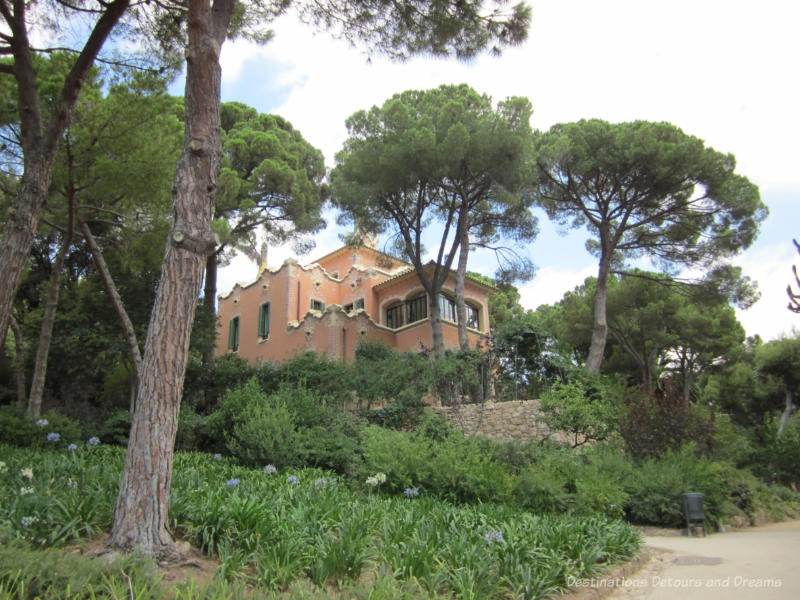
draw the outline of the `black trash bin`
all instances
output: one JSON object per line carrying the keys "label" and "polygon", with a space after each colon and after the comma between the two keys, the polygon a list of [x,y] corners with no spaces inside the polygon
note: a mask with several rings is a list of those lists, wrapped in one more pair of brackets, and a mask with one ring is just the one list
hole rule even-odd
{"label": "black trash bin", "polygon": [[704,538],[706,534],[705,523],[705,516],[703,506],[701,493],[685,493],[682,495],[684,515],[687,523],[687,533],[689,537],[693,536],[694,528],[699,525],[702,529]]}

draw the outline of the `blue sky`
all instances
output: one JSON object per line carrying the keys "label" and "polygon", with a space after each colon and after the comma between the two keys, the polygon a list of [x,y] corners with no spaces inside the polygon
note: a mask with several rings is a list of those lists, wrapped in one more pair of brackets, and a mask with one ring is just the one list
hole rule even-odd
{"label": "blue sky", "polygon": [[[778,0],[749,1],[685,0],[657,3],[634,0],[529,0],[533,8],[533,24],[527,44],[507,51],[499,58],[484,56],[468,63],[421,58],[397,64],[375,56],[369,62],[365,53],[300,23],[290,14],[274,23],[275,39],[264,47],[238,42],[223,46],[223,101],[236,100],[288,118],[311,143],[323,150],[328,168],[346,136],[344,120],[355,111],[379,104],[397,92],[465,82],[497,101],[511,95],[527,96],[534,105],[533,127],[544,130],[555,123],[595,117],[614,122],[642,119],[672,122],[718,150],[737,156],[737,171],[758,184],[770,213],[754,246],[733,261],[761,285],[762,300],[739,316],[749,334],[758,333],[767,340],[791,329],[800,319],[786,310],[785,286],[791,281],[791,264],[800,261],[790,240],[800,236],[800,151],[796,148],[800,133],[800,84],[796,75],[800,44],[795,28],[800,19],[800,4]],[[554,302],[597,270],[593,259],[584,249],[586,234],[577,230],[561,238],[543,214],[540,218],[541,235],[527,250],[539,269],[537,277],[521,287],[525,307]],[[252,281],[257,267],[245,259],[237,259],[220,273],[219,290],[226,293],[236,281]],[[316,237],[317,247],[304,261],[322,255],[339,245],[338,230],[332,227]],[[270,249],[270,266],[278,266],[291,252],[287,248]],[[476,256],[470,268],[491,274],[495,265]]]}

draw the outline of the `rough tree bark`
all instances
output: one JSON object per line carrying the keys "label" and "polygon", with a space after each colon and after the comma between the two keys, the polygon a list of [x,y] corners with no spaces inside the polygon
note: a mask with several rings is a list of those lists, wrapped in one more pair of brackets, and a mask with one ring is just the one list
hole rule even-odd
{"label": "rough tree bark", "polygon": [[210,227],[221,155],[220,128],[220,78],[219,56],[233,10],[234,0],[217,0],[211,5],[208,0],[189,0],[185,105],[186,109],[184,151],[178,162],[173,189],[174,220],[168,239],[159,285],[148,331],[136,405],[109,545],[127,551],[135,550],[149,556],[175,557],[176,550],[168,525],[167,513],[173,464],[174,445],[192,322],[207,257],[216,246],[216,237]]}
{"label": "rough tree bark", "polygon": [[28,413],[32,418],[37,418],[41,415],[41,411],[48,360],[61,284],[61,274],[68,251],[71,246],[74,226],[74,202],[70,198],[68,212],[68,225],[66,230],[62,235],[61,244],[51,271],[36,353],[35,364],[31,382],[31,388],[28,400]]}
{"label": "rough tree bark", "polygon": [[97,21],[66,79],[60,95],[48,120],[44,121],[36,85],[36,72],[33,65],[33,53],[28,37],[26,10],[29,4],[25,2],[0,2],[0,14],[8,29],[4,37],[13,56],[13,65],[0,65],[0,72],[13,74],[16,79],[20,121],[20,136],[23,155],[23,175],[2,237],[3,241],[0,251],[0,262],[3,266],[3,281],[0,287],[0,339],[5,339],[13,301],[25,267],[44,206],[44,200],[50,185],[53,162],[63,134],[67,127],[86,76],[103,44],[130,4],[130,0],[113,0],[105,5],[104,12]]}
{"label": "rough tree bark", "polygon": [[24,364],[24,349],[22,333],[20,328],[15,318],[11,315],[9,321],[15,340],[15,348],[16,354],[13,363],[13,367],[15,372],[15,376],[17,392],[17,401],[19,405],[23,406],[27,404],[26,399],[26,388]]}
{"label": "rough tree bark", "polygon": [[465,229],[460,235],[460,243],[458,264],[454,290],[459,343],[461,350],[469,350],[469,342],[467,334],[467,317],[464,290],[468,259],[469,255],[469,231]]}
{"label": "rough tree bark", "polygon": [[608,330],[607,315],[607,283],[610,270],[610,257],[604,252],[601,257],[594,299],[594,322],[590,348],[586,363],[586,367],[589,372],[595,374],[599,373],[602,362],[606,344]]}
{"label": "rough tree bark", "polygon": [[87,243],[107,293],[121,324],[131,357],[136,382],[138,382],[142,371],[142,359],[134,327],[128,315],[108,267],[92,233],[86,222],[81,221],[81,229],[83,236]]}

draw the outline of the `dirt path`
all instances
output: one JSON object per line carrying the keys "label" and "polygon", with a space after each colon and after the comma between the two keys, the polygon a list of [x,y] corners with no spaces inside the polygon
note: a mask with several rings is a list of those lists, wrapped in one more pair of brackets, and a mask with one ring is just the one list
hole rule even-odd
{"label": "dirt path", "polygon": [[791,521],[727,533],[713,534],[704,538],[676,536],[656,537],[645,537],[646,545],[661,552],[656,552],[653,558],[639,571],[616,583],[619,587],[607,600],[697,600],[796,600],[800,598],[800,521]]}

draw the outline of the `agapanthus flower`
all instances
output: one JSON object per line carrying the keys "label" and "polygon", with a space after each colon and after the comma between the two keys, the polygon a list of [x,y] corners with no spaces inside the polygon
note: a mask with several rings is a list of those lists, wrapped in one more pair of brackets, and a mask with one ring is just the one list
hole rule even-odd
{"label": "agapanthus flower", "polygon": [[213,459],[217,461],[221,461],[222,459],[222,457],[220,453],[216,453],[213,455]]}
{"label": "agapanthus flower", "polygon": [[47,434],[46,438],[47,442],[53,442],[51,443],[59,442],[60,440],[60,434],[58,433],[52,432]]}
{"label": "agapanthus flower", "polygon": [[365,483],[371,487],[375,487],[385,482],[386,480],[386,476],[383,472],[379,472],[374,475],[366,479]]}
{"label": "agapanthus flower", "polygon": [[404,495],[409,498],[415,498],[419,496],[419,487],[407,487],[403,492]]}
{"label": "agapanthus flower", "polygon": [[75,443],[71,443],[67,446],[67,450],[69,451],[73,451],[77,449],[77,445]]}
{"label": "agapanthus flower", "polygon": [[101,443],[99,438],[95,436],[93,436],[86,442],[90,445],[95,446],[100,444]]}
{"label": "agapanthus flower", "polygon": [[36,421],[36,425],[41,427],[46,426],[49,424],[49,423],[47,419],[46,419],[43,418]]}
{"label": "agapanthus flower", "polygon": [[22,517],[21,522],[22,526],[24,527],[28,527],[38,521],[38,518],[34,516],[30,517],[26,516],[27,517]]}
{"label": "agapanthus flower", "polygon": [[33,473],[31,468],[24,468],[20,470],[20,475],[28,479],[28,480],[32,480],[33,478]]}
{"label": "agapanthus flower", "polygon": [[26,495],[33,494],[35,490],[31,487],[20,487],[20,495]]}
{"label": "agapanthus flower", "polygon": [[314,481],[314,487],[318,489],[324,489],[327,485],[328,481],[324,478],[321,478]]}
{"label": "agapanthus flower", "polygon": [[503,535],[502,531],[491,531],[487,533],[484,536],[487,542],[487,543],[491,543],[496,542],[498,543],[503,541]]}
{"label": "agapanthus flower", "polygon": [[299,483],[299,479],[294,475],[289,475],[286,480],[294,486],[298,485]]}
{"label": "agapanthus flower", "polygon": [[226,482],[226,486],[231,487],[238,486],[240,482],[240,478],[232,478]]}
{"label": "agapanthus flower", "polygon": [[273,474],[277,472],[277,468],[272,464],[267,464],[263,469],[264,473],[267,474]]}

